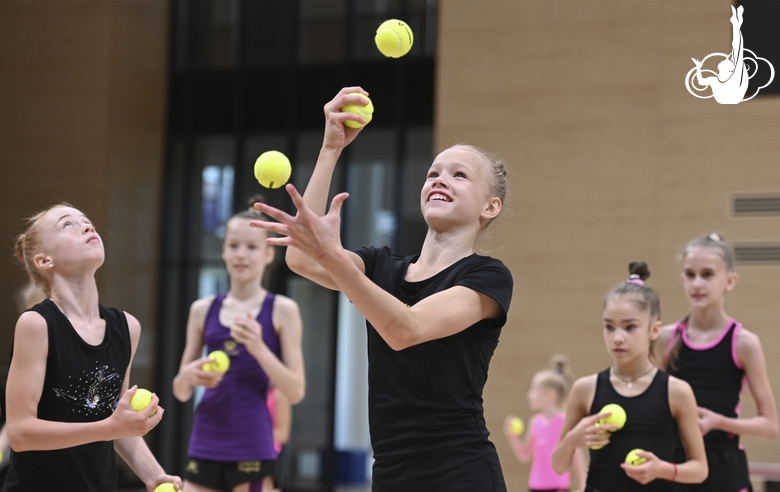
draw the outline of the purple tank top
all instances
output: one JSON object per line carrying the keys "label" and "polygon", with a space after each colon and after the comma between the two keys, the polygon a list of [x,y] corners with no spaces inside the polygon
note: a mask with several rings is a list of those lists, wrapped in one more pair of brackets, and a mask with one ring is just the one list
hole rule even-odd
{"label": "purple tank top", "polygon": [[[216,461],[275,460],[276,456],[273,440],[273,426],[266,402],[269,380],[255,358],[247,352],[246,348],[231,338],[229,328],[222,325],[219,320],[219,314],[225,295],[219,295],[214,300],[208,311],[204,324],[204,342],[208,352],[215,350],[224,350],[230,357],[231,365],[220,384],[214,388],[206,390],[201,401],[196,408],[188,452],[190,457]],[[263,340],[273,353],[280,357],[280,343],[272,322],[273,305],[275,296],[268,292],[256,320],[262,327]]]}

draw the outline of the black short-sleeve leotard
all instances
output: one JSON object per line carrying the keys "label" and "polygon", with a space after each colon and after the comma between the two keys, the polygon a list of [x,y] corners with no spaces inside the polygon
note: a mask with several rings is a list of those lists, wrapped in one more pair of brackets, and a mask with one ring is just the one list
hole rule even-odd
{"label": "black short-sleeve leotard", "polygon": [[393,350],[368,322],[369,394],[369,424],[374,455],[373,490],[379,492],[502,491],[506,489],[496,450],[489,440],[483,412],[482,394],[490,360],[495,350],[511,299],[513,283],[511,273],[499,260],[475,254],[464,258],[430,278],[419,282],[404,281],[408,266],[418,258],[396,254],[386,248],[363,248],[355,252],[364,260],[366,275],[376,284],[410,307],[431,295],[455,286],[464,286],[495,299],[503,313],[496,319],[485,319],[453,335],[419,344],[399,351]]}

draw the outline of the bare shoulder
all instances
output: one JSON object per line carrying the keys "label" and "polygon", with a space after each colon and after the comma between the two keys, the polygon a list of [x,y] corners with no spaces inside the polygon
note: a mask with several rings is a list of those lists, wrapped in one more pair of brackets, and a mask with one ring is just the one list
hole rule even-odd
{"label": "bare shoulder", "polygon": [[202,298],[198,299],[191,304],[190,311],[190,317],[193,318],[205,319],[205,317],[216,296],[212,295]]}
{"label": "bare shoulder", "polygon": [[671,324],[668,324],[662,327],[659,334],[658,341],[663,342],[668,342],[673,337],[676,326],[676,322]]}
{"label": "bare shoulder", "polygon": [[753,332],[749,331],[748,329],[742,328],[738,333],[736,342],[738,350],[761,350],[761,342],[759,336]]}
{"label": "bare shoulder", "polygon": [[685,398],[694,396],[692,389],[689,383],[685,381],[674,376],[669,375],[669,386],[668,384],[669,395],[672,398]]}
{"label": "bare shoulder", "polygon": [[572,398],[587,398],[595,393],[597,378],[598,374],[592,374],[590,375],[581,377],[576,380],[573,385],[570,394]]}
{"label": "bare shoulder", "polygon": [[139,335],[141,331],[141,327],[140,323],[137,318],[125,311],[123,311],[126,318],[131,337],[135,338]]}
{"label": "bare shoulder", "polygon": [[47,324],[45,319],[38,313],[34,311],[26,311],[19,316],[16,325],[16,337],[20,337],[38,339],[42,337],[46,339],[48,338]]}
{"label": "bare shoulder", "polygon": [[279,312],[284,315],[296,315],[299,311],[299,306],[297,302],[290,298],[282,295],[276,295],[274,302],[274,310]]}

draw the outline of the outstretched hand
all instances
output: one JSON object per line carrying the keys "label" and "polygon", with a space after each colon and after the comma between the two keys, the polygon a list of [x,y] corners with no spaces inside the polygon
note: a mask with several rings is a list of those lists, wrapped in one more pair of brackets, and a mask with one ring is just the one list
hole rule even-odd
{"label": "outstretched hand", "polygon": [[273,222],[254,220],[250,222],[250,226],[262,228],[277,234],[283,237],[270,237],[265,240],[269,245],[286,246],[298,249],[324,267],[330,261],[337,260],[338,253],[343,250],[340,239],[340,214],[344,201],[349,197],[348,193],[340,193],[333,198],[328,214],[320,217],[306,205],[302,197],[291,183],[285,186],[298,212],[294,217],[280,210],[262,203],[256,203],[254,207],[279,222]]}

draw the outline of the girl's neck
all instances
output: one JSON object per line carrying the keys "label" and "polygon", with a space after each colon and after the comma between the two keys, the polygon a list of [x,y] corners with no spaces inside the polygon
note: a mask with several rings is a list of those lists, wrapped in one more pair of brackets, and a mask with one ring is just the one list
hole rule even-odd
{"label": "girl's neck", "polygon": [[621,364],[614,363],[611,370],[619,379],[628,381],[637,379],[651,372],[654,367],[655,367],[648,357],[643,357]]}
{"label": "girl's neck", "polygon": [[472,254],[475,237],[472,233],[461,231],[457,231],[442,233],[438,233],[429,229],[428,233],[423,244],[419,258],[416,263],[418,267],[434,270],[446,268],[459,260]]}
{"label": "girl's neck", "polygon": [[81,277],[73,278],[66,278],[55,275],[52,281],[50,298],[67,317],[73,319],[81,319],[86,320],[99,318],[98,297],[98,292],[94,274],[89,274]]}
{"label": "girl's neck", "polygon": [[240,283],[231,281],[231,285],[227,295],[239,301],[246,301],[260,298],[265,296],[266,290],[260,284],[259,280],[244,283]]}
{"label": "girl's neck", "polygon": [[556,405],[552,405],[539,412],[544,416],[546,420],[550,420],[562,412],[561,406]]}
{"label": "girl's neck", "polygon": [[724,311],[722,304],[702,309],[694,309],[691,313],[688,319],[688,326],[698,330],[704,331],[719,330],[723,329],[730,319],[730,316]]}

